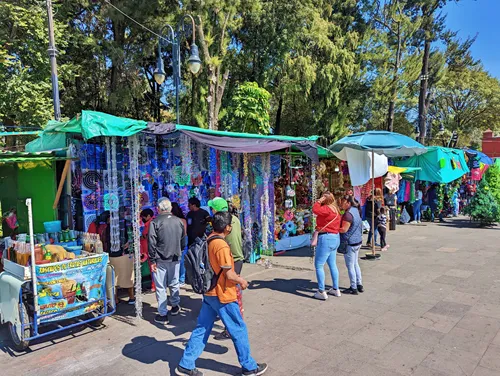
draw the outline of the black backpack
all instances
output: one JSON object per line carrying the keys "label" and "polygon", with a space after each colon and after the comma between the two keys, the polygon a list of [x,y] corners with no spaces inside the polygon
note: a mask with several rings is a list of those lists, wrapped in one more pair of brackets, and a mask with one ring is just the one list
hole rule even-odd
{"label": "black backpack", "polygon": [[225,239],[220,236],[213,236],[208,239],[205,235],[203,238],[196,238],[194,243],[189,247],[187,252],[184,257],[184,264],[186,272],[186,279],[191,285],[194,292],[199,294],[203,294],[212,290],[216,287],[218,279],[223,270],[221,269],[217,275],[210,264],[208,253],[208,246],[209,242],[215,239]]}

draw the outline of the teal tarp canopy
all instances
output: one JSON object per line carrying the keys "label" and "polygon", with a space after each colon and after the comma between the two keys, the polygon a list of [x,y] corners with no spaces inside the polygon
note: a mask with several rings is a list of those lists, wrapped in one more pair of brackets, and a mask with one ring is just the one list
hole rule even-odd
{"label": "teal tarp canopy", "polygon": [[444,184],[448,183],[460,178],[465,174],[469,172],[463,150],[440,147],[433,146],[428,148],[428,151],[424,154],[412,157],[408,159],[395,161],[395,165],[401,167],[419,167],[422,169],[415,172],[415,179],[418,180]]}
{"label": "teal tarp canopy", "polygon": [[66,122],[49,121],[43,133],[61,132],[70,133],[80,133],[87,140],[95,137],[104,136],[113,136],[124,137],[131,136],[147,128],[147,122],[143,121],[119,117],[100,112],[92,111],[82,111],[81,114]]}

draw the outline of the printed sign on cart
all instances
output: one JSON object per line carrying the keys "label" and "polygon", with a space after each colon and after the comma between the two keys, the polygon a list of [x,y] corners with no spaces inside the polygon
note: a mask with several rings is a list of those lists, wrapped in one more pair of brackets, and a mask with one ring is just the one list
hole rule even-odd
{"label": "printed sign on cart", "polygon": [[103,306],[106,284],[106,271],[108,260],[108,254],[101,254],[84,258],[36,266],[38,297],[38,301],[40,309],[40,318],[42,322],[49,322],[67,319],[83,315]]}

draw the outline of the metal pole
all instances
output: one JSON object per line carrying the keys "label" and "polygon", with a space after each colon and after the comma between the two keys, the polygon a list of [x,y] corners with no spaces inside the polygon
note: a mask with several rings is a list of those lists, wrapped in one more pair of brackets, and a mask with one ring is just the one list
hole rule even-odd
{"label": "metal pole", "polygon": [[[28,209],[29,233],[30,241],[31,259],[32,281],[33,292],[34,300],[34,304],[35,312],[38,313],[39,306],[38,305],[37,284],[35,254],[34,234],[33,225],[32,201],[29,197],[25,202]],[[34,316],[37,317],[37,315]]]}
{"label": "metal pole", "polygon": [[176,106],[176,124],[180,124],[179,98],[179,93],[180,71],[180,33],[178,27],[176,38],[175,38],[173,47],[174,53],[174,70],[175,84]]}
{"label": "metal pole", "polygon": [[374,183],[375,185],[374,172],[374,165],[375,167],[374,160],[374,150],[372,150],[372,159],[371,163],[372,175],[372,221],[371,225],[372,231],[372,255],[375,256],[375,205],[375,190]]}
{"label": "metal pole", "polygon": [[48,23],[49,45],[48,51],[50,60],[51,70],[51,75],[53,96],[54,116],[55,120],[60,120],[61,116],[58,81],[57,66],[57,59],[56,61],[57,52],[54,35],[54,26],[52,10],[52,0],[46,0],[47,13],[48,17]]}

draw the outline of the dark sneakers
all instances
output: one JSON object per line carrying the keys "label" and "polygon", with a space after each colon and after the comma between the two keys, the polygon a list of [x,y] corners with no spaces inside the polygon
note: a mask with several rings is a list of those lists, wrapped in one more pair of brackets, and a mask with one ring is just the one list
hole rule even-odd
{"label": "dark sneakers", "polygon": [[161,324],[165,325],[168,324],[168,317],[166,316],[156,315],[154,319],[155,322]]}
{"label": "dark sneakers", "polygon": [[213,338],[218,341],[227,340],[231,339],[231,337],[227,330],[224,330],[223,332],[216,334]]}
{"label": "dark sneakers", "polygon": [[364,288],[363,285],[357,285],[357,288],[358,292],[362,293],[364,292]]}
{"label": "dark sneakers", "polygon": [[180,366],[177,366],[175,370],[175,374],[179,376],[203,376],[203,373],[195,368],[196,369],[190,370],[186,369]]}
{"label": "dark sneakers", "polygon": [[180,306],[178,305],[173,307],[172,307],[170,311],[169,311],[172,316],[175,316],[179,314],[180,310]]}
{"label": "dark sneakers", "polygon": [[243,370],[242,375],[245,376],[258,376],[262,375],[267,371],[268,367],[269,366],[265,363],[261,363],[263,364],[257,364],[258,368],[254,370],[250,371]]}
{"label": "dark sneakers", "polygon": [[356,289],[349,288],[347,289],[346,289],[341,293],[345,294],[358,295],[358,290]]}

